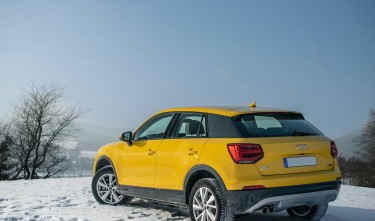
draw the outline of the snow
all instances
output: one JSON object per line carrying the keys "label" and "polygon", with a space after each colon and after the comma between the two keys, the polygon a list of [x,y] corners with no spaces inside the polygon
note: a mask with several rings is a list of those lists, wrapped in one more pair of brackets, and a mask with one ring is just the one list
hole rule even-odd
{"label": "snow", "polygon": [[[84,220],[133,221],[138,221],[163,220],[167,221],[180,220],[189,221],[187,210],[183,208],[179,208],[155,203],[151,203],[140,199],[133,200],[129,206],[115,206],[99,205],[92,196],[91,189],[91,177],[85,177],[83,178],[60,178],[44,180],[34,180],[4,181],[0,182],[0,220],[54,220],[58,221],[69,220],[86,221]],[[330,204],[327,214],[321,221],[347,221],[351,220],[362,221],[372,220],[375,216],[375,189],[349,186],[342,186],[338,199]],[[252,214],[245,217],[238,218],[237,221],[244,221],[248,220],[259,221],[273,220],[278,221],[291,221],[296,219],[290,218],[285,211],[270,215],[266,215],[259,213]]]}

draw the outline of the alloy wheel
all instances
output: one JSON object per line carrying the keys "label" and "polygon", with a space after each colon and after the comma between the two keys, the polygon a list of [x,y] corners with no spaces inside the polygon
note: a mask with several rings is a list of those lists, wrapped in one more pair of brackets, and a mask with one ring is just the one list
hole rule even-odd
{"label": "alloy wheel", "polygon": [[97,192],[99,196],[105,203],[110,204],[116,204],[120,202],[123,197],[123,195],[119,194],[117,190],[117,183],[115,175],[106,173],[101,176],[98,180],[97,184],[96,185]]}
{"label": "alloy wheel", "polygon": [[195,192],[193,202],[193,212],[195,220],[200,221],[215,221],[218,211],[218,204],[216,199],[211,190],[206,187],[201,187]]}

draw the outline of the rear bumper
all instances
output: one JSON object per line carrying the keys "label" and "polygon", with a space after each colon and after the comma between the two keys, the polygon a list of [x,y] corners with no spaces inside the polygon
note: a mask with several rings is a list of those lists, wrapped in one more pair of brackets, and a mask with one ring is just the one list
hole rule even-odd
{"label": "rear bumper", "polygon": [[263,207],[272,205],[275,206],[275,211],[280,211],[294,206],[305,205],[310,206],[333,201],[337,198],[341,185],[341,181],[337,181],[304,185],[283,187],[271,188],[248,191],[227,191],[226,194],[229,206],[231,207],[234,214],[239,214],[250,213]]}

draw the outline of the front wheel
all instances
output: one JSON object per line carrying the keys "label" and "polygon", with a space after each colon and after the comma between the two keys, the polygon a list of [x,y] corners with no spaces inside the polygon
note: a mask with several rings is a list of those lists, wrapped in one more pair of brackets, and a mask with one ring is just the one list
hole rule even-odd
{"label": "front wheel", "polygon": [[189,199],[189,209],[190,217],[192,221],[233,221],[233,216],[230,209],[227,205],[227,201],[224,194],[222,189],[216,179],[207,178],[198,181],[193,187]]}
{"label": "front wheel", "polygon": [[117,180],[112,168],[113,167],[105,167],[101,169],[94,175],[92,182],[92,191],[95,198],[99,204],[103,204],[116,205],[128,203],[133,199],[130,197],[125,196],[121,194],[117,191]]}
{"label": "front wheel", "polygon": [[328,208],[328,203],[323,203],[325,204],[320,204],[313,206],[302,206],[292,207],[286,210],[291,217],[298,217],[303,219],[317,221],[315,220],[320,220],[325,214]]}

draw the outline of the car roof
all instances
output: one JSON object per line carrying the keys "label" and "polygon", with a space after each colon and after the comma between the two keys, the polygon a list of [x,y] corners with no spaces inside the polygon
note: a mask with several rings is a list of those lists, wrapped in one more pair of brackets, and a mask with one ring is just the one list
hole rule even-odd
{"label": "car roof", "polygon": [[302,114],[299,112],[295,111],[278,109],[274,108],[258,107],[253,108],[248,106],[195,106],[193,107],[178,107],[166,109],[159,112],[156,114],[171,112],[191,112],[208,113],[221,115],[231,117],[243,114],[252,113],[263,113],[282,112],[293,113]]}

